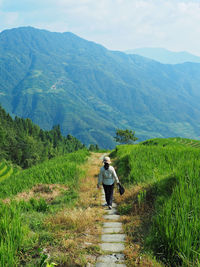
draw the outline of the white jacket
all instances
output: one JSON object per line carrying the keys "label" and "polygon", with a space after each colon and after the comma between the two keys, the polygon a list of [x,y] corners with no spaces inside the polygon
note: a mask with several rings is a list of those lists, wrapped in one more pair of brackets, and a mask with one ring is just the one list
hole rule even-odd
{"label": "white jacket", "polygon": [[116,181],[118,184],[119,182],[119,180],[114,168],[114,167],[111,166],[110,165],[108,170],[107,170],[103,167],[105,166],[101,167],[100,172],[98,179],[98,185],[100,185],[102,183],[106,185],[111,185]]}

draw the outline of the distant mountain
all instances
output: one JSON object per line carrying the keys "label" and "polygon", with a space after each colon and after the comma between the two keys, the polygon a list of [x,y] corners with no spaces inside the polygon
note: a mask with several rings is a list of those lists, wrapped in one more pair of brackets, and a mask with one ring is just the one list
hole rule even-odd
{"label": "distant mountain", "polygon": [[193,138],[199,138],[200,126],[200,64],[188,63],[177,65],[164,65],[137,55],[128,55],[122,52],[110,51],[100,45],[84,40],[71,33],[54,33],[29,27],[16,28],[18,29],[7,30],[0,33],[0,104],[11,114],[26,118],[30,118],[44,129],[51,129],[53,125],[60,124],[63,135],[71,134],[86,144],[97,144],[101,147],[112,148],[115,144],[113,138],[116,128],[128,128],[136,131],[136,135],[140,141],[148,138],[178,136]]}
{"label": "distant mountain", "polygon": [[184,51],[182,52],[173,52],[163,48],[136,48],[138,49],[127,50],[126,53],[129,54],[135,54],[152,59],[164,64],[179,64],[187,62],[200,63],[200,57],[194,55],[190,53]]}

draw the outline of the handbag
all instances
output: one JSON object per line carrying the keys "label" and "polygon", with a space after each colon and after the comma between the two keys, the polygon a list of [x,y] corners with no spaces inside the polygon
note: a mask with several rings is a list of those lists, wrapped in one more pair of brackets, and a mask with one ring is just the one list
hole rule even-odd
{"label": "handbag", "polygon": [[118,188],[120,195],[123,195],[125,191],[124,187],[119,183],[118,184]]}

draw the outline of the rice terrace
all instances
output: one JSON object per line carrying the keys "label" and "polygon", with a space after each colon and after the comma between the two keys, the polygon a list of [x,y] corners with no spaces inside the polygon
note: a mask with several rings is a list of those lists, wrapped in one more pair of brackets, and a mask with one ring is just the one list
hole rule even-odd
{"label": "rice terrace", "polygon": [[[101,231],[105,209],[101,208],[100,193],[96,188],[96,176],[101,165],[100,157],[106,153],[90,152],[85,149],[65,155],[57,157],[24,170],[17,169],[5,161],[0,162],[0,195],[1,199],[0,232],[1,237],[0,252],[0,266],[95,266],[95,261],[102,253],[100,246]],[[200,249],[199,245],[200,227],[199,217],[200,211],[200,183],[199,179],[200,165],[200,141],[181,138],[172,138],[162,139],[157,138],[141,142],[136,145],[119,145],[110,154],[114,163],[121,181],[125,187],[126,192],[122,197],[116,192],[115,199],[126,236],[125,248],[124,252],[126,266],[199,266],[200,256]]]}

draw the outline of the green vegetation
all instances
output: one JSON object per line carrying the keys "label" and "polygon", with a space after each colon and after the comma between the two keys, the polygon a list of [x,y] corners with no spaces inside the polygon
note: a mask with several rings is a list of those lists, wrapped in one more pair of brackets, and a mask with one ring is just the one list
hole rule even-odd
{"label": "green vegetation", "polygon": [[[2,180],[0,188],[0,197],[2,200],[0,203],[0,237],[1,241],[0,248],[0,264],[2,267],[13,266],[46,266],[47,260],[47,252],[44,252],[44,248],[56,241],[52,233],[48,228],[47,220],[48,216],[54,216],[54,214],[65,207],[73,206],[78,198],[79,179],[83,172],[78,165],[84,162],[89,154],[87,150],[81,150],[67,155],[58,157],[12,175],[8,179]],[[51,186],[52,184],[57,185],[59,193],[54,196],[55,193]],[[28,192],[33,191],[35,197],[29,197]],[[19,199],[15,198],[19,192],[23,192]],[[5,165],[3,162],[0,169],[3,170]],[[43,197],[47,194],[48,198]]]}
{"label": "green vegetation", "polygon": [[[200,148],[199,150],[200,141],[178,138],[172,138],[168,139],[153,139],[136,145],[128,146],[126,145],[117,147],[114,153],[117,158],[118,173],[124,183],[139,185],[144,189],[137,195],[137,201],[139,206],[146,201],[148,205],[151,203],[154,210],[153,214],[148,225],[150,225],[146,234],[146,247],[152,250],[157,257],[163,261],[166,265],[175,266],[198,266],[200,262],[200,249],[199,245],[200,227],[200,181],[199,177],[200,163]],[[125,205],[120,208],[123,214],[130,211],[130,205]]]}
{"label": "green vegetation", "polygon": [[[10,115],[6,113],[4,109],[0,107],[0,160],[3,159],[9,160],[18,165],[24,168],[27,168],[40,162],[54,157],[60,155],[75,151],[84,147],[84,146],[81,142],[71,135],[67,135],[67,137],[62,136],[61,131],[59,125],[53,127],[53,129],[49,131],[44,131],[38,126],[32,123],[31,119],[24,119],[16,117],[13,121]],[[8,176],[11,174],[11,169]]]}
{"label": "green vegetation", "polygon": [[160,137],[179,136],[191,138],[199,138],[200,126],[200,71],[199,64],[188,63],[173,65],[166,65],[135,55],[127,55],[121,52],[108,50],[100,45],[82,39],[71,33],[55,33],[28,27],[24,27],[4,31],[0,33],[0,82],[1,86],[0,97],[0,104],[11,114],[30,119],[44,129],[49,130],[55,125],[59,124],[64,135],[71,134],[87,145],[96,143],[101,148],[114,148],[115,144],[113,137],[116,129],[130,129],[134,128],[140,141],[149,138]]}

